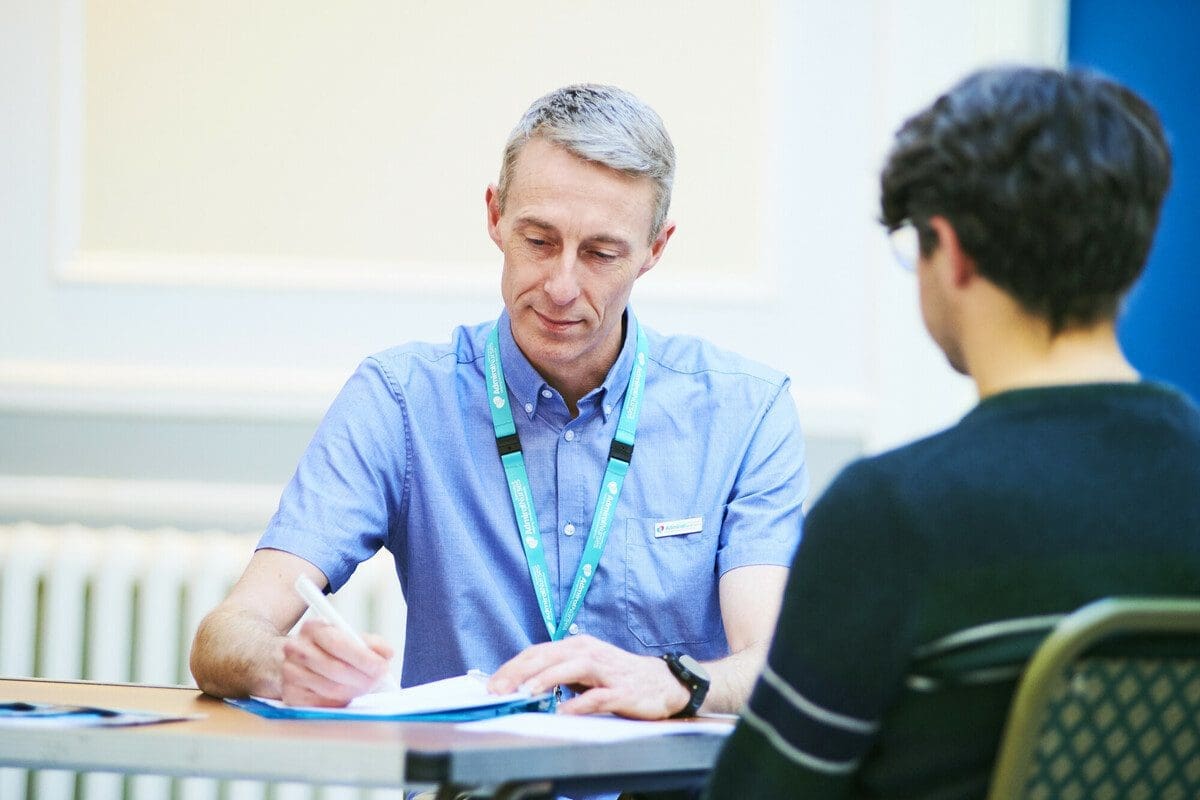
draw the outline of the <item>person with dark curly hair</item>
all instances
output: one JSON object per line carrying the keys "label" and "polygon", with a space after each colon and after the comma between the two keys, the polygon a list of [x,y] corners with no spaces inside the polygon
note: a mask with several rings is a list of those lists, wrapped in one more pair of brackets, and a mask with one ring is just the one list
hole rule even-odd
{"label": "person with dark curly hair", "polygon": [[1141,380],[1118,346],[1114,323],[1122,298],[1143,270],[1171,174],[1171,154],[1157,114],[1131,90],[1094,73],[999,67],[972,74],[900,127],[882,175],[882,222],[901,244],[896,253],[915,271],[924,324],[953,367],[973,378],[980,403],[949,430],[847,467],[812,510],[796,556],[767,664],[712,775],[708,797],[983,798],[1020,667],[946,677],[947,642],[978,641],[978,663],[988,667],[999,649],[1029,654],[1054,620],[1093,600],[1110,595],[1196,595],[1200,584],[1200,411],[1171,387]]}

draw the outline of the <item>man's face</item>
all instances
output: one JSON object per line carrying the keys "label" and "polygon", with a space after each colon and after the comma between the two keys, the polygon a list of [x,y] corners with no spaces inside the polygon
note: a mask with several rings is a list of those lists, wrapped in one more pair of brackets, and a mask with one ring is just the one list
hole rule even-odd
{"label": "man's face", "polygon": [[653,242],[649,241],[654,204],[654,186],[648,177],[632,177],[576,157],[561,147],[536,137],[524,145],[511,172],[505,210],[501,213],[494,186],[487,191],[489,233],[504,255],[502,293],[517,344],[530,361],[547,379],[600,385],[621,347],[621,321],[634,281],[657,262],[675,226],[669,222]]}

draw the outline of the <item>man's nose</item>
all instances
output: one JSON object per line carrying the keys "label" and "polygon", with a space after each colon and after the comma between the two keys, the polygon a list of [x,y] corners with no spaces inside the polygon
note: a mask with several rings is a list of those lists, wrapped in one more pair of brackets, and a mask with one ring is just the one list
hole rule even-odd
{"label": "man's nose", "polygon": [[574,254],[564,252],[562,256],[553,263],[544,284],[544,290],[555,305],[565,306],[571,304],[578,296],[580,292],[578,277],[578,262]]}

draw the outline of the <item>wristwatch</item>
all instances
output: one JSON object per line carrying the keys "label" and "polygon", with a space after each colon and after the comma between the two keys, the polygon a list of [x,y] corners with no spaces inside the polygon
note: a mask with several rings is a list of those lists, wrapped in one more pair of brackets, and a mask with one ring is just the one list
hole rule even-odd
{"label": "wristwatch", "polygon": [[671,716],[675,718],[690,717],[695,716],[704,701],[711,683],[710,676],[702,665],[690,655],[677,652],[661,655],[672,674],[691,694],[690,700],[682,709]]}

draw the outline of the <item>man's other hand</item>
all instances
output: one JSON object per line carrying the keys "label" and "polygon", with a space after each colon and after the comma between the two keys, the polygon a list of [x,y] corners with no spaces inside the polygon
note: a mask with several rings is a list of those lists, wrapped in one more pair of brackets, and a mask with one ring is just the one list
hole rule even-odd
{"label": "man's other hand", "polygon": [[589,636],[579,635],[563,640],[531,646],[499,668],[489,681],[489,690],[499,694],[511,692],[523,686],[535,694],[547,691],[558,685],[567,686],[580,694],[558,706],[560,713],[578,714],[609,713],[636,719],[664,719],[681,710],[690,700],[690,693],[671,673],[662,658],[636,655]]}
{"label": "man's other hand", "polygon": [[281,699],[290,706],[342,707],[358,696],[368,693],[385,678],[394,650],[381,636],[364,634],[365,648],[334,626],[319,620],[308,620],[302,626],[298,635],[287,639],[283,645],[282,686]]}

